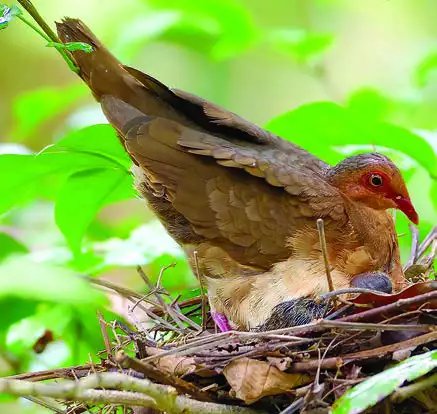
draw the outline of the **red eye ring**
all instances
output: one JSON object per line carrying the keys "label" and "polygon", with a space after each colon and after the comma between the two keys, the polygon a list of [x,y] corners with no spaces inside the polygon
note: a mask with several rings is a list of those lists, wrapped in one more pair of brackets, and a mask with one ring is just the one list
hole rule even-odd
{"label": "red eye ring", "polygon": [[368,182],[370,186],[377,188],[377,187],[381,187],[384,183],[384,181],[382,175],[378,174],[371,174],[368,179]]}

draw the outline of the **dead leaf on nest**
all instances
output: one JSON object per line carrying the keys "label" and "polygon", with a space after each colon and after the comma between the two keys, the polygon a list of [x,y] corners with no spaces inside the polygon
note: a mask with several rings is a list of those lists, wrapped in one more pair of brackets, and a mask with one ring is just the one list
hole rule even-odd
{"label": "dead leaf on nest", "polygon": [[194,357],[183,357],[175,356],[169,355],[171,356],[165,356],[155,361],[154,365],[160,370],[171,375],[178,376],[186,375],[192,373],[198,369],[194,361]]}
{"label": "dead leaf on nest", "polygon": [[[160,370],[170,375],[179,377],[190,374],[196,372],[196,374],[202,377],[208,377],[217,375],[218,374],[214,371],[206,368],[201,364],[196,363],[194,357],[178,356],[172,355],[164,356],[154,361],[153,365]],[[161,350],[154,350],[152,353],[149,348],[149,354],[156,355],[163,352]]]}
{"label": "dead leaf on nest", "polygon": [[247,358],[240,358],[229,363],[224,369],[223,373],[232,389],[234,395],[248,404],[250,404],[265,396],[281,394],[297,387],[308,383],[312,381],[310,376],[299,374],[289,374],[281,371],[277,368],[263,361],[254,360]]}
{"label": "dead leaf on nest", "polygon": [[[352,303],[357,304],[372,304],[375,308],[393,303],[401,299],[406,299],[437,290],[437,281],[428,281],[426,282],[419,282],[411,285],[399,292],[392,294],[363,293],[351,300]],[[437,301],[435,300],[429,303],[428,308],[436,309],[437,305]],[[357,311],[361,311],[358,307]]]}
{"label": "dead leaf on nest", "polygon": [[283,358],[275,357],[267,357],[267,360],[270,365],[275,367],[279,369],[281,371],[286,371],[291,366],[292,362],[293,362],[291,358],[287,357],[281,357]]}

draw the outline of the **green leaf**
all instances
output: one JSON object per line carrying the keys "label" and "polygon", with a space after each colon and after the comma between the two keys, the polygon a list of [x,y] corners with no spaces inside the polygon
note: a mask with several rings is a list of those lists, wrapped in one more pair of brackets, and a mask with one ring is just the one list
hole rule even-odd
{"label": "green leaf", "polygon": [[[87,127],[69,134],[54,144],[43,150],[41,154],[77,153],[86,154],[102,158],[112,162],[114,167],[121,167],[127,170],[131,167],[131,161],[129,157],[120,142],[114,130],[110,125],[104,124],[100,124]],[[98,165],[89,164],[89,168],[100,168],[100,160]]]}
{"label": "green leaf", "polygon": [[6,212],[13,206],[20,203],[24,203],[34,197],[37,192],[39,183],[51,170],[49,166],[39,163],[33,155],[4,154],[6,155],[0,155],[0,174],[1,178],[0,183],[0,214]]}
{"label": "green leaf", "polygon": [[5,233],[0,233],[0,262],[5,259],[8,255],[19,253],[17,254],[27,253],[28,249],[25,246],[9,235]]}
{"label": "green leaf", "polygon": [[45,122],[47,122],[65,111],[74,103],[89,92],[85,85],[77,83],[77,84],[57,88],[53,87],[43,88],[21,94],[13,103],[14,123],[15,127],[11,134],[15,140],[22,140],[27,138],[31,135]]}
{"label": "green leaf", "polygon": [[64,267],[59,267],[51,266],[31,261],[24,256],[13,257],[5,261],[0,267],[0,298],[15,297],[25,299],[80,305],[101,306],[106,304],[106,299],[104,295],[92,287],[83,279]]}
{"label": "green leaf", "polygon": [[330,102],[319,102],[302,106],[271,120],[265,128],[304,148],[328,162],[333,164],[339,161],[344,157],[335,148],[347,145],[376,145],[397,150],[409,156],[425,168],[432,177],[437,176],[437,159],[433,148],[424,138],[405,129],[388,123],[375,121],[371,119],[367,119],[351,110]]}
{"label": "green leaf", "polygon": [[431,80],[432,76],[436,74],[437,68],[437,51],[433,51],[433,52],[426,56],[418,65],[415,71],[414,76],[416,84],[420,87],[425,87]]}
{"label": "green leaf", "polygon": [[53,42],[49,42],[46,47],[53,47],[57,49],[63,49],[67,50],[71,52],[78,51],[83,51],[87,53],[89,53],[93,52],[93,47],[90,45],[86,43],[82,42],[69,42],[65,43]]}
{"label": "green leaf", "polygon": [[352,93],[348,98],[347,107],[363,116],[367,119],[380,120],[385,120],[390,112],[392,104],[391,101],[380,92],[370,88],[362,88]]}
{"label": "green leaf", "polygon": [[116,137],[112,128],[108,125],[95,125],[70,134],[53,145],[49,146],[36,156],[32,155],[6,154],[0,156],[0,194],[0,214],[5,212],[15,205],[37,198],[41,194],[47,194],[47,179],[52,176],[52,184],[56,190],[51,193],[56,194],[60,185],[66,180],[69,175],[82,171],[100,168],[117,169],[127,172],[131,164],[130,159]]}
{"label": "green leaf", "polygon": [[130,61],[139,52],[146,42],[158,39],[166,34],[168,30],[180,24],[183,15],[178,11],[170,10],[152,11],[144,15],[137,16],[126,25],[116,38],[112,49],[115,55],[123,61]]}
{"label": "green leaf", "polygon": [[424,354],[412,357],[392,368],[386,370],[369,378],[365,381],[352,388],[334,403],[333,410],[333,414],[359,414],[388,396],[405,382],[414,380],[426,374],[437,367],[437,351],[431,351]]}
{"label": "green leaf", "polygon": [[[170,29],[174,30],[174,33],[169,33],[170,39],[186,46],[192,46],[193,50],[198,50],[199,42],[199,37],[211,36],[211,46],[208,53],[216,60],[226,60],[244,52],[254,43],[258,34],[251,15],[247,9],[239,2],[235,0],[207,0],[196,2],[189,0],[150,0],[148,3],[160,10],[172,10],[182,12],[179,23],[174,25]],[[190,34],[194,35],[191,43],[188,38]]]}
{"label": "green leaf", "polygon": [[334,36],[330,34],[310,32],[300,29],[273,29],[268,35],[268,40],[272,43],[275,48],[301,62],[304,62],[319,56],[327,51],[331,46],[333,44]]}
{"label": "green leaf", "polygon": [[102,207],[110,203],[121,200],[128,199],[133,197],[133,183],[131,175],[124,170],[120,169],[116,169],[102,168],[103,169],[88,170],[76,173],[70,176],[62,189],[55,206],[55,217],[57,225],[66,238],[69,245],[75,255],[79,254],[81,250],[81,243],[87,229],[91,222]]}

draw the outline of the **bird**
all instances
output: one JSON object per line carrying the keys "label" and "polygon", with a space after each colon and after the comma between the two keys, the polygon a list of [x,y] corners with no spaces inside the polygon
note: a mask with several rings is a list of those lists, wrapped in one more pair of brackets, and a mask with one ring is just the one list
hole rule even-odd
{"label": "bird", "polygon": [[182,247],[192,268],[200,274],[207,288],[212,317],[221,331],[280,328],[305,323],[322,316],[326,309],[316,298],[329,290],[323,253],[316,221],[323,219],[329,265],[334,288],[363,287],[389,292],[402,287],[405,282],[400,261],[399,246],[390,209],[399,209],[416,225],[419,219],[400,171],[388,157],[376,152],[359,154],[347,158],[332,166],[296,145],[207,100],[177,89],[171,89],[153,77],[118,61],[82,21],[66,17],[56,25],[61,42],[85,42],[93,48],[91,53],[79,50],[71,52],[80,76],[90,89],[132,160],[136,187],[172,238]]}

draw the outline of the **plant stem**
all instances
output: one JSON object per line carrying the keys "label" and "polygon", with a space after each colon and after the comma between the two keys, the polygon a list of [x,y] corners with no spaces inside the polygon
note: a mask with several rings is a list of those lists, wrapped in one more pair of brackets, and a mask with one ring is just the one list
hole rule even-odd
{"label": "plant stem", "polygon": [[42,30],[21,15],[17,16],[21,21],[27,25],[44,39],[48,42],[53,42],[55,48],[61,55],[64,59],[71,70],[76,73],[79,73],[79,68],[75,64],[73,59],[71,55],[64,47],[60,46],[62,43],[58,37],[45,21],[33,5],[30,0],[18,0],[19,4],[25,9],[34,20],[37,24]]}

